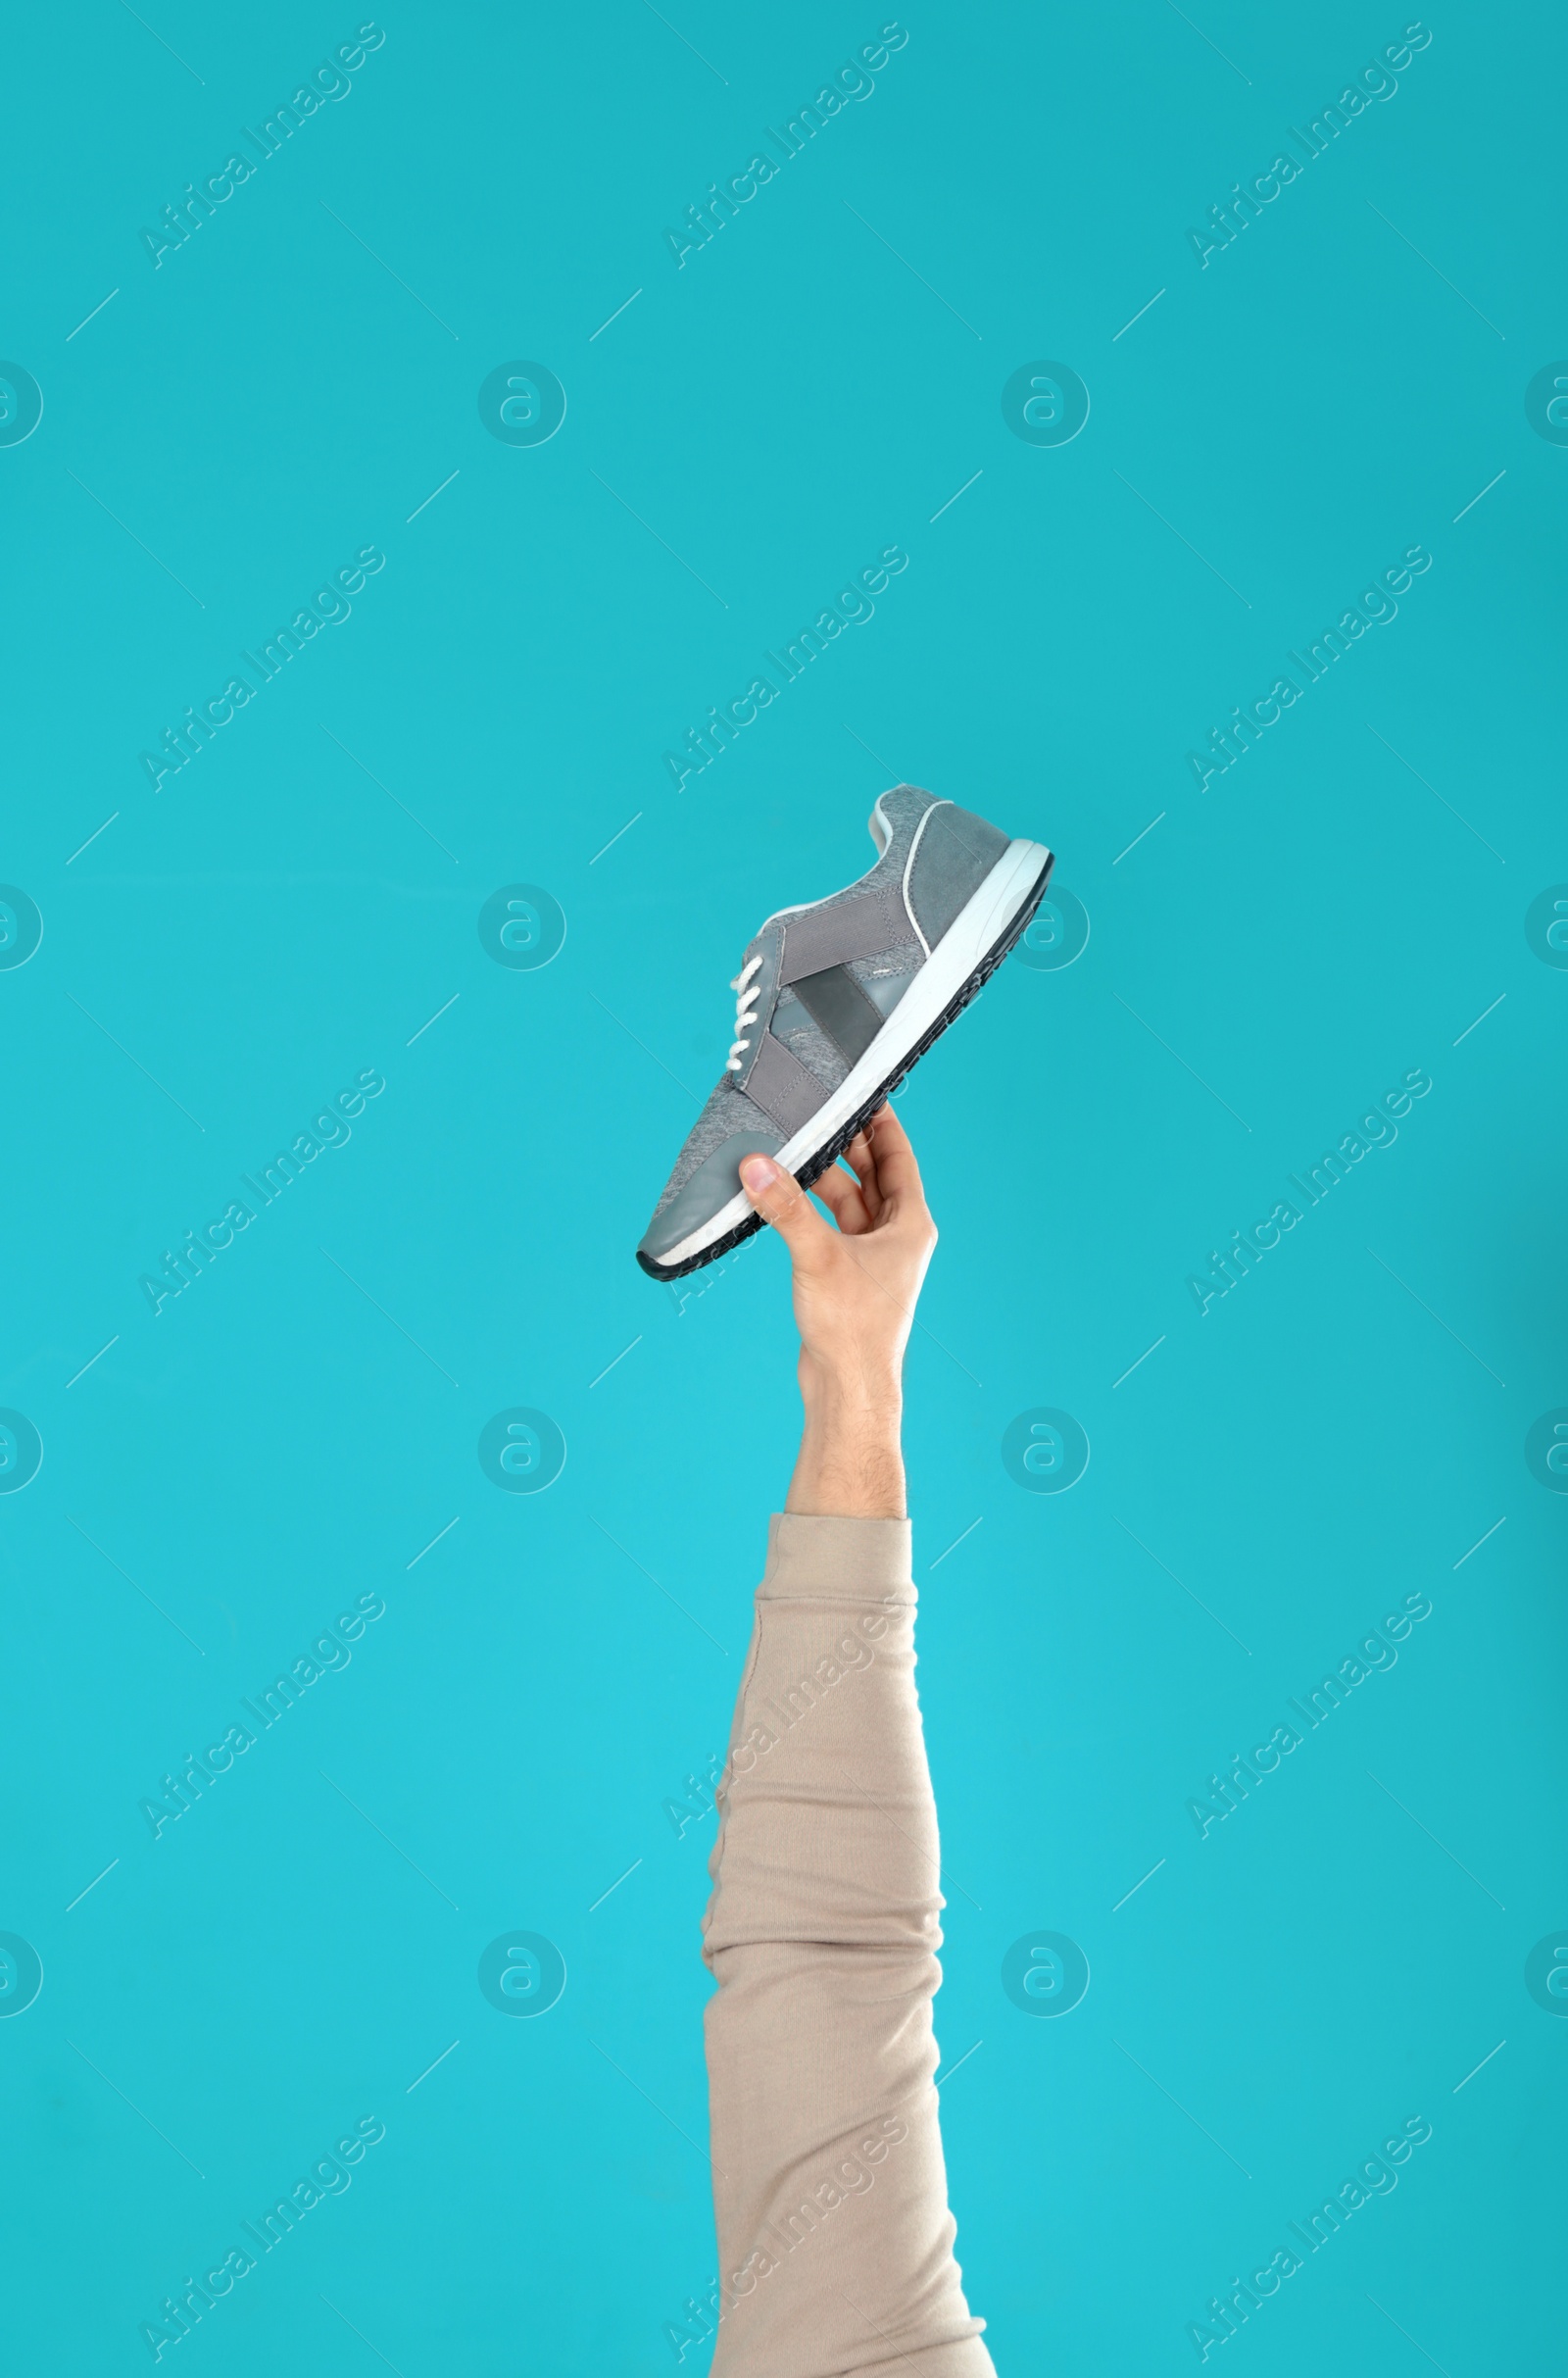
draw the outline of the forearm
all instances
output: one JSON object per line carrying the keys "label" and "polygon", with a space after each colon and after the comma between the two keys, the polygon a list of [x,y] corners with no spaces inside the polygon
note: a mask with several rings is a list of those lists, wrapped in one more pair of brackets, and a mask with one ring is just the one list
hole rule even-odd
{"label": "forearm", "polygon": [[800,1515],[901,1519],[906,1516],[906,1484],[901,1443],[902,1399],[898,1381],[881,1376],[824,1377],[802,1363],[802,1385],[805,1418],[801,1447],[785,1505],[786,1511]]}

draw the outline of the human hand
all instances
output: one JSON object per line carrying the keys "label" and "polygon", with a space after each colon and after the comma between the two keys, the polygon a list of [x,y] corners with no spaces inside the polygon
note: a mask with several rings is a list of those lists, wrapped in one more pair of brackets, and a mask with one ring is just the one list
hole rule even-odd
{"label": "human hand", "polygon": [[[904,1480],[899,1439],[902,1362],[920,1287],[937,1238],[910,1143],[889,1105],[882,1107],[845,1153],[850,1171],[831,1166],[808,1194],[767,1157],[750,1157],[741,1164],[741,1181],[756,1210],[790,1248],[794,1309],[802,1340],[799,1373],[807,1424],[787,1510],[852,1516],[904,1516]],[[810,1203],[813,1195],[829,1210],[831,1223]]]}

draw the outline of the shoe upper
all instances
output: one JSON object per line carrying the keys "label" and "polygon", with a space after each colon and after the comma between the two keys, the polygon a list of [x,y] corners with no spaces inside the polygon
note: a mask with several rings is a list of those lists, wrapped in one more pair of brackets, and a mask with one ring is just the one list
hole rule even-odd
{"label": "shoe upper", "polygon": [[657,1263],[716,1214],[740,1189],[738,1164],[750,1153],[777,1154],[837,1089],[898,1005],[944,933],[1007,847],[1007,837],[981,817],[915,786],[900,785],[879,797],[868,821],[878,860],[858,881],[821,901],[775,911],[748,945],[735,985],[739,996],[736,1036],[728,1064],[687,1139],[637,1252]]}

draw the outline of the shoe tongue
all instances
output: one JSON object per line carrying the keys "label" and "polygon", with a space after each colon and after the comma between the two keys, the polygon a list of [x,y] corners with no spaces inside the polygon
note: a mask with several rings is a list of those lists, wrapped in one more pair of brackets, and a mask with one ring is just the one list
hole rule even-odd
{"label": "shoe tongue", "polygon": [[878,858],[884,855],[891,843],[892,829],[883,813],[879,799],[868,817],[867,824]]}

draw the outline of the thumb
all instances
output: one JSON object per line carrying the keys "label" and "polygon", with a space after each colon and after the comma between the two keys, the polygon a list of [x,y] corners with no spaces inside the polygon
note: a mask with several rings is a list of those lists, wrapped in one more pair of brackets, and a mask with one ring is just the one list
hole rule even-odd
{"label": "thumb", "polygon": [[826,1223],[792,1175],[763,1154],[748,1156],[740,1165],[740,1180],[756,1212],[781,1235],[796,1261],[809,1258],[831,1234]]}

